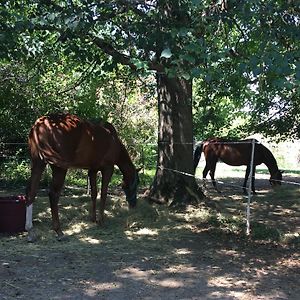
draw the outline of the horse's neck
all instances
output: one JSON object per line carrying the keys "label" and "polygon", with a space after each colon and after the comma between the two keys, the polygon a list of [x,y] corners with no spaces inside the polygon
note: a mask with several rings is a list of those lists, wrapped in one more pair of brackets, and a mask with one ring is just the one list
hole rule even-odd
{"label": "horse's neck", "polygon": [[263,146],[264,148],[264,156],[265,160],[264,162],[268,169],[271,175],[275,173],[279,170],[278,167],[275,157],[273,155],[270,150]]}
{"label": "horse's neck", "polygon": [[132,181],[135,175],[135,169],[130,157],[128,153],[123,144],[121,144],[121,147],[119,159],[117,162],[117,165],[122,173],[125,181],[130,182]]}

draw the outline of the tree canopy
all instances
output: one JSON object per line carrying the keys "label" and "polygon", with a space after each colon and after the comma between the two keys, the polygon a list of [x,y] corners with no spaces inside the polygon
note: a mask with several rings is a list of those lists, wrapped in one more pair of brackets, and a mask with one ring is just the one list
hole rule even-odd
{"label": "tree canopy", "polygon": [[199,137],[211,134],[210,130],[205,131],[202,123],[211,124],[214,131],[225,125],[226,121],[219,108],[230,106],[230,112],[234,117],[223,110],[228,120],[240,115],[242,109],[246,109],[247,122],[237,131],[247,133],[255,131],[262,131],[268,135],[278,135],[299,137],[299,80],[300,76],[299,59],[299,8],[296,1],[261,1],[257,0],[243,1],[234,0],[196,1],[126,1],[122,0],[110,1],[73,0],[67,1],[48,0],[38,1],[21,0],[13,1],[2,1],[0,12],[0,55],[3,61],[9,61],[15,68],[21,58],[27,64],[35,65],[34,72],[39,72],[43,76],[52,69],[55,74],[59,68],[61,74],[75,73],[79,76],[88,71],[89,65],[94,77],[100,77],[116,68],[118,63],[128,66],[135,72],[143,73],[152,70],[187,79],[197,78],[194,106],[195,132]]}
{"label": "tree canopy", "polygon": [[[179,174],[190,173],[192,169],[192,140],[193,134],[199,139],[218,134],[243,136],[257,131],[272,136],[299,138],[300,134],[299,81],[300,76],[299,51],[299,8],[295,0],[248,0],[175,0],[131,0],[98,1],[86,0],[3,0],[0,9],[0,52],[2,81],[7,82],[0,88],[6,107],[24,107],[28,120],[37,111],[46,112],[50,109],[68,109],[92,117],[113,115],[103,108],[108,95],[122,98],[117,91],[120,84],[128,88],[138,78],[153,83],[149,76],[156,76],[158,104],[158,158],[155,184],[168,195],[171,190],[185,198],[181,192],[177,192],[177,183],[187,179]],[[178,171],[176,180],[167,174],[167,169],[174,169]],[[113,112],[117,106],[116,102],[110,108]],[[12,117],[9,108],[5,116]],[[23,97],[28,97],[25,102],[21,103]],[[166,183],[161,177],[168,178]],[[121,83],[116,78],[122,78]],[[99,98],[104,93],[106,97]],[[190,185],[186,190],[191,191]],[[21,115],[16,118],[22,120]]]}

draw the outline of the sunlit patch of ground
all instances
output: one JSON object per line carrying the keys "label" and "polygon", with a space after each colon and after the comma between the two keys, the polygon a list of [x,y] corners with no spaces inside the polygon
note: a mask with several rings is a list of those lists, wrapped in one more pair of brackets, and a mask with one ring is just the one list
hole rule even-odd
{"label": "sunlit patch of ground", "polygon": [[[258,169],[255,180],[256,194],[251,196],[250,203],[251,221],[264,224],[278,230],[288,238],[290,234],[300,232],[300,224],[299,220],[300,212],[300,201],[298,196],[300,193],[300,175],[289,173],[283,173],[283,181],[282,185],[275,188],[271,187],[269,183],[269,174],[267,169]],[[214,189],[208,175],[208,180],[204,181],[201,177],[202,167],[198,168],[197,173],[199,183],[203,188],[206,194],[216,205],[217,210],[222,213],[229,216],[238,216],[245,218],[247,204],[248,198],[248,194],[244,194],[242,188],[245,172],[245,167],[232,167],[222,163],[217,164],[216,178],[219,192]]]}
{"label": "sunlit patch of ground", "polygon": [[[244,234],[247,197],[243,193],[241,189],[230,186],[220,185],[220,194],[207,182],[205,192],[210,201],[216,203],[216,209],[208,208],[202,204],[198,206],[189,206],[185,209],[173,210],[165,206],[152,206],[140,198],[137,209],[129,210],[123,194],[111,190],[105,213],[105,225],[101,227],[90,221],[89,209],[91,204],[89,196],[83,194],[74,197],[69,191],[60,198],[60,214],[62,227],[67,237],[65,241],[58,241],[52,229],[49,201],[45,193],[39,194],[34,205],[34,225],[39,238],[37,242],[32,244],[26,242],[26,233],[0,236],[0,299],[7,299],[133,299],[296,299],[300,291],[298,281],[300,267],[299,262],[299,188],[284,185],[278,190],[271,190],[267,178],[257,175],[257,194],[251,198],[251,225],[256,226],[248,237]],[[242,183],[243,172],[241,176],[224,177],[218,176],[223,182]],[[279,231],[279,239],[275,234]]]}

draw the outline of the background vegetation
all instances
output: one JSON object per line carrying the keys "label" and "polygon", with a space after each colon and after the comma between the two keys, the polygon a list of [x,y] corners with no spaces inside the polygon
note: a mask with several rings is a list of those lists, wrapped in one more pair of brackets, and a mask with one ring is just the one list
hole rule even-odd
{"label": "background vegetation", "polygon": [[[37,117],[55,111],[68,111],[86,118],[104,118],[114,123],[137,164],[153,166],[156,160],[157,126],[157,102],[155,74],[149,70],[148,59],[154,57],[151,62],[165,63],[167,73],[170,78],[177,76],[193,81],[193,108],[194,134],[196,141],[216,135],[242,137],[258,132],[272,139],[297,139],[300,133],[299,72],[299,9],[296,1],[186,1],[146,1],[142,3],[134,2],[114,1],[97,4],[92,1],[6,1],[2,2],[0,9],[0,146],[2,168],[8,178],[17,172],[25,179],[29,173],[25,169],[27,161],[26,139],[30,128]],[[131,65],[120,64],[113,54],[107,56],[107,45],[111,45],[123,55],[130,51]],[[162,15],[168,4],[173,3],[172,7],[178,15],[171,16],[166,24]],[[89,39],[91,33],[105,44],[101,53]],[[6,168],[18,160],[18,165],[8,172]]]}

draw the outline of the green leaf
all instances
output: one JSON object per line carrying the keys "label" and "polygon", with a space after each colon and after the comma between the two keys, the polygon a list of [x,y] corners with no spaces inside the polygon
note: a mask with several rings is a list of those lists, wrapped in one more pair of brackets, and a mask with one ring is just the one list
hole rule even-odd
{"label": "green leaf", "polygon": [[253,71],[253,75],[255,76],[259,76],[257,75],[261,74],[262,71],[260,67],[255,68]]}
{"label": "green leaf", "polygon": [[189,73],[184,72],[182,75],[182,76],[185,80],[189,80],[191,77]]}
{"label": "green leaf", "polygon": [[201,75],[201,69],[199,68],[193,68],[192,71],[192,73],[191,73],[193,77],[197,77]]}
{"label": "green leaf", "polygon": [[211,82],[212,78],[211,74],[207,74],[205,77],[205,79],[207,83]]}
{"label": "green leaf", "polygon": [[172,56],[172,52],[171,52],[170,48],[167,48],[163,50],[160,57],[163,58],[170,58]]}
{"label": "green leaf", "polygon": [[192,0],[192,5],[196,6],[200,5],[202,1],[200,0]]}
{"label": "green leaf", "polygon": [[148,65],[147,64],[147,63],[138,59],[135,58],[131,59],[131,60],[135,66],[136,66],[138,70],[143,69],[145,69],[146,70]]}
{"label": "green leaf", "polygon": [[193,64],[195,63],[195,59],[194,56],[189,55],[187,54],[183,54],[185,55],[181,55],[180,58],[184,60],[189,62],[189,63]]}

